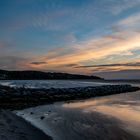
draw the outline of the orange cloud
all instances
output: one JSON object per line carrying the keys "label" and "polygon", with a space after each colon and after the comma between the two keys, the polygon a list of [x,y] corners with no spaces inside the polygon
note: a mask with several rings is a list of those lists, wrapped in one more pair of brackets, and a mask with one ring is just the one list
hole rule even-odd
{"label": "orange cloud", "polygon": [[[132,51],[138,49],[139,51],[140,47],[140,34],[137,32],[130,30],[126,30],[119,32],[115,33],[98,38],[94,39],[90,39],[75,45],[71,46],[68,47],[70,48],[64,48],[56,49],[52,50],[45,55],[47,56],[41,57],[40,56],[39,61],[44,63],[42,64],[44,65],[34,65],[34,66],[30,64],[31,67],[39,69],[44,69],[51,70],[53,69],[59,71],[75,73],[80,73],[78,72],[85,73],[90,73],[94,71],[100,71],[112,69],[114,70],[124,69],[127,67],[125,66],[116,66],[108,68],[93,68],[95,69],[88,68],[85,72],[85,68],[75,69],[77,68],[71,67],[66,67],[66,65],[77,64],[79,64],[85,61],[94,60],[95,63],[98,60],[102,59],[106,60],[106,63],[108,63],[106,59],[108,56],[112,55],[117,55],[118,57],[125,56],[133,56],[133,55]],[[111,61],[112,65],[114,62],[113,58]],[[138,60],[137,55],[137,57],[132,60]],[[124,63],[122,59],[120,63]],[[129,63],[129,58],[127,60]]]}
{"label": "orange cloud", "polygon": [[[59,49],[55,52],[54,53],[58,54],[55,56],[54,54],[52,58],[47,58],[47,64],[50,65],[60,65],[64,64],[77,63],[88,60],[93,59],[95,60],[100,59],[104,57],[106,57],[110,55],[117,55],[115,54],[125,55],[127,52],[127,55],[132,55],[131,50],[135,49],[136,48],[140,48],[140,34],[136,33],[138,32],[128,31],[124,31],[126,32],[122,32],[113,34],[115,36],[119,36],[121,39],[118,38],[116,39],[109,37],[105,36],[98,39],[91,39],[76,45],[70,47],[74,49],[74,48],[78,47],[79,48],[74,50],[76,51],[65,53],[67,54],[62,55],[58,55],[59,54],[61,54],[61,49],[59,53]],[[45,57],[41,59],[44,61],[46,60],[46,57]],[[46,54],[46,55],[51,56],[50,54]],[[126,39],[122,39],[123,36]],[[131,35],[131,36],[128,35],[132,34]]]}
{"label": "orange cloud", "polygon": [[[98,67],[93,69],[90,68],[86,69],[86,72],[85,72],[85,68],[79,68],[78,70],[72,66],[71,67],[67,67],[67,66],[72,64],[77,65],[82,64],[86,62],[88,65],[88,61],[93,61],[95,65],[99,60],[104,60],[103,62],[107,64],[112,64],[117,62],[115,61],[117,61],[115,57],[113,59],[113,55],[121,58],[123,55],[123,59],[126,55],[127,59],[124,59],[120,60],[120,58],[118,63],[126,63],[135,61],[138,62],[140,57],[140,55],[134,56],[133,50],[140,50],[140,35],[139,30],[140,32],[140,27],[138,26],[135,27],[136,24],[137,26],[140,20],[140,13],[133,15],[122,20],[115,24],[115,27],[117,27],[117,30],[113,30],[114,32],[110,34],[96,38],[91,38],[81,42],[77,43],[73,43],[72,45],[65,47],[58,48],[51,50],[44,56],[39,57],[38,59],[40,62],[44,62],[44,64],[43,65],[39,65],[33,66],[31,63],[30,66],[34,68],[52,70],[52,69],[69,72],[76,72],[89,73],[93,71],[97,71],[112,70],[126,69],[126,66],[116,66],[100,68]],[[112,56],[112,59],[106,59],[110,56]],[[132,69],[131,65],[129,68]],[[138,66],[137,69],[140,69]]]}

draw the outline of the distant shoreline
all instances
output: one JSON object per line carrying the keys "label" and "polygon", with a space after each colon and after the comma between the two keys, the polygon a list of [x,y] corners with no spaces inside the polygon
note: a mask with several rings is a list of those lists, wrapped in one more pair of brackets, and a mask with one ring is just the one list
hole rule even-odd
{"label": "distant shoreline", "polygon": [[102,80],[104,79],[97,76],[89,75],[75,74],[65,73],[53,72],[49,72],[35,71],[31,70],[21,71],[14,71],[0,70],[0,80],[63,80],[78,79],[102,79]]}

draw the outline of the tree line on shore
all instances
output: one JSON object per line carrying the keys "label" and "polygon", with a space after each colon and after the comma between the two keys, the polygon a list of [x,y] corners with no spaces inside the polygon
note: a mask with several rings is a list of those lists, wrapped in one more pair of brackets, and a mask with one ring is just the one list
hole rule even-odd
{"label": "tree line on shore", "polygon": [[49,80],[53,79],[51,80],[56,79],[66,79],[64,80],[71,79],[102,79],[102,78],[95,76],[82,75],[74,74],[62,73],[50,72],[34,71],[12,71],[0,70],[0,80],[44,80],[51,79]]}

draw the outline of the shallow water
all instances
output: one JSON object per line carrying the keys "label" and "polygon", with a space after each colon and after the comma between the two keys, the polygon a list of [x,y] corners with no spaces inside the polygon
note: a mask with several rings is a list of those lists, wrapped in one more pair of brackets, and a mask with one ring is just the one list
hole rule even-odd
{"label": "shallow water", "polygon": [[[78,101],[69,102],[65,103],[57,103],[49,105],[41,106],[23,110],[16,113],[21,116],[42,130],[47,134],[53,137],[54,140],[94,140],[98,139],[105,140],[131,140],[140,139],[140,91],[136,91],[138,92],[126,93],[122,94],[103,97],[97,98]],[[41,119],[42,115],[45,118]]]}

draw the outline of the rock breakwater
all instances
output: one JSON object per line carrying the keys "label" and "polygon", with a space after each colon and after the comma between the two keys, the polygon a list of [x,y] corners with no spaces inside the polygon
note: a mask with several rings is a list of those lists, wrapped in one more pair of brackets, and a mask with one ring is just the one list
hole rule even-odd
{"label": "rock breakwater", "polygon": [[14,87],[14,88],[6,86],[1,86],[0,84],[0,108],[9,109],[20,109],[35,106],[44,104],[48,103],[52,103],[58,101],[65,101],[79,99],[83,99],[93,97],[110,95],[128,92],[131,92],[136,91],[140,89],[139,87],[134,87],[130,85],[126,84],[122,84],[124,85],[106,85],[94,87],[88,86],[90,87],[85,87],[67,88],[61,88],[39,89],[23,88],[25,87],[19,88]]}

